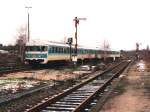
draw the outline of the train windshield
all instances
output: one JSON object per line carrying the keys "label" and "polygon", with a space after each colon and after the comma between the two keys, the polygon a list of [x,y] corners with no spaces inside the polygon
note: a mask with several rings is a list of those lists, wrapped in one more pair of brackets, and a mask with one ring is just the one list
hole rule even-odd
{"label": "train windshield", "polygon": [[26,46],[26,51],[47,51],[48,49],[48,47],[46,46]]}

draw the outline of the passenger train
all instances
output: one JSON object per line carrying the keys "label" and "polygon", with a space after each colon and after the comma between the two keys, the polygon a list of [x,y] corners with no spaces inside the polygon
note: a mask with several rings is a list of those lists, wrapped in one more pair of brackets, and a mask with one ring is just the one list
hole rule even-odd
{"label": "passenger train", "polygon": [[[43,64],[47,64],[48,62],[55,61],[69,61],[70,59],[70,49],[68,44],[61,43],[48,41],[31,41],[26,44],[25,57],[25,62],[31,64],[36,63]],[[116,51],[108,51],[100,50],[97,48],[89,48],[78,46],[77,53],[77,58],[78,60],[91,59],[97,58],[100,59],[104,57],[104,54],[107,54],[107,57],[110,57],[114,59],[120,57],[120,52]],[[75,50],[74,46],[72,46],[71,53],[71,57],[72,59],[75,54]]]}

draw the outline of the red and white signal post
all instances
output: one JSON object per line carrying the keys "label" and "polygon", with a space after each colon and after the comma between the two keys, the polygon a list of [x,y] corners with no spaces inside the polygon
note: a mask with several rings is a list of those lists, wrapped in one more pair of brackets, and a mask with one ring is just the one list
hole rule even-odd
{"label": "red and white signal post", "polygon": [[77,45],[78,47],[77,40],[77,30],[79,23],[80,20],[86,20],[86,18],[80,18],[76,17],[73,19],[75,22],[75,55],[73,56],[73,60],[76,64],[77,62]]}

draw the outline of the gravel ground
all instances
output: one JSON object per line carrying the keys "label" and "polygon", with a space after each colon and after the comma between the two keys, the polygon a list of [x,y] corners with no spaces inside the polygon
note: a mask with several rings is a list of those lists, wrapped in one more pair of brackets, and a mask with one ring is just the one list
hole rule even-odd
{"label": "gravel ground", "polygon": [[[86,80],[88,78],[93,76],[94,74],[91,75],[91,73],[96,72],[97,69],[100,73],[102,69],[103,70],[112,65],[113,64],[108,64],[107,66],[102,65],[98,65],[101,67],[90,69],[92,70],[87,70],[87,67],[85,67],[81,69],[80,67],[75,69],[76,68],[67,68],[60,70],[51,69],[39,70],[27,71],[14,73],[4,74],[4,75],[0,77],[2,87],[4,87],[4,83],[6,85],[4,81],[6,81],[6,82],[11,80],[11,83],[13,83],[13,81],[17,82],[15,84],[17,85],[15,89],[23,89],[21,88],[27,85],[33,81],[41,82],[51,82],[51,81],[56,85],[46,89],[43,89],[37,92],[32,94],[33,95],[28,95],[22,98],[9,102],[6,104],[1,104],[0,107],[0,112],[23,112],[26,108],[30,108],[32,107],[43,100],[44,99],[50,97],[59,93],[71,86],[75,83],[78,83],[84,80],[84,79]],[[11,84],[10,85],[8,89],[14,89],[14,84]],[[23,83],[23,80],[27,80],[28,81],[27,83]],[[20,82],[19,83],[15,80],[20,81],[22,80],[20,87]],[[0,93],[2,92],[1,90]]]}
{"label": "gravel ground", "polygon": [[150,62],[145,62],[147,61],[140,60],[140,61],[134,64],[129,70],[127,74],[121,81],[114,90],[111,95],[106,102],[102,108],[100,112],[150,112]]}
{"label": "gravel ground", "polygon": [[30,107],[30,108],[34,106],[36,104],[38,103],[36,102],[40,102],[46,98],[53,96],[55,94],[59,94],[57,93],[63,92],[61,91],[65,89],[70,85],[67,85],[70,83],[68,83],[66,84],[65,84],[61,86],[60,85],[58,86],[53,87],[53,88],[44,89],[38,92],[34,93],[31,95],[24,97],[20,99],[18,99],[12,102],[8,102],[7,104],[1,105],[0,106],[0,112],[21,112],[25,111],[25,109]]}
{"label": "gravel ground", "polygon": [[[61,92],[63,92],[64,89],[66,89],[73,84],[75,83],[71,82],[69,82],[73,79],[75,79],[75,80],[79,78],[81,81],[80,77],[83,76],[81,77],[85,76],[82,74],[88,74],[92,72],[93,71],[74,71],[73,73],[72,69],[58,70],[51,70],[47,69],[47,70],[28,71],[22,72],[12,73],[4,75],[4,77],[0,77],[0,80],[5,80],[7,81],[9,79],[13,80],[24,79],[32,79],[34,81],[48,81],[52,80],[63,81],[68,80],[68,81],[64,83],[62,81],[62,84],[56,85],[54,87],[41,90],[40,91],[27,96],[22,98],[8,103],[4,105],[0,105],[0,112],[22,112],[27,108],[34,106],[37,102],[41,102],[44,98],[47,98],[52,96]],[[58,82],[53,81],[56,83]],[[59,83],[61,83],[60,81]]]}
{"label": "gravel ground", "polygon": [[[73,76],[70,72],[66,71],[51,70],[47,70],[49,69],[45,70],[41,70],[33,71],[28,71],[22,72],[12,73],[5,75],[4,79],[7,78],[27,78],[27,79],[29,78],[37,80],[62,80],[72,78]],[[1,78],[2,80],[2,77]]]}

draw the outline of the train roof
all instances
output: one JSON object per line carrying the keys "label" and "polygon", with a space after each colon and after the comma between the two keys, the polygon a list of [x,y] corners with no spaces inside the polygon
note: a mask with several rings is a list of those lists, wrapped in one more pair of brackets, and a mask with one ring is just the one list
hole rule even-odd
{"label": "train roof", "polygon": [[[32,40],[28,42],[27,42],[26,46],[50,46],[48,45],[57,46],[67,47],[70,45],[61,42],[57,42],[53,41],[42,40],[36,39],[37,40]],[[78,48],[85,49],[98,50],[100,50],[105,51],[103,50],[108,51],[113,51],[120,52],[118,51],[109,49],[105,49],[96,47],[84,46],[78,45]],[[71,46],[74,47],[74,45]]]}
{"label": "train roof", "polygon": [[[49,41],[41,40],[32,40],[29,42],[27,42],[26,46],[50,46],[48,45],[56,46],[60,46],[67,47],[70,45],[60,42]],[[88,49],[99,50],[98,48],[91,47],[83,46],[79,45],[78,48]],[[74,45],[71,46],[74,47]]]}
{"label": "train roof", "polygon": [[63,46],[67,46],[67,44],[59,42],[50,41],[40,40],[30,40],[32,41],[27,42],[26,46],[45,46],[52,45]]}

